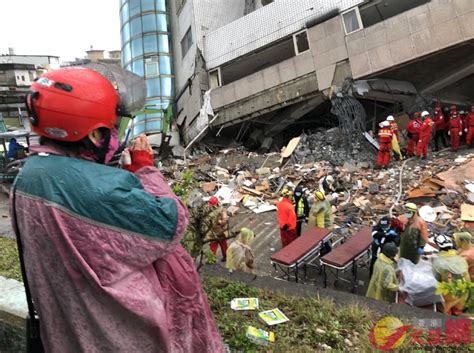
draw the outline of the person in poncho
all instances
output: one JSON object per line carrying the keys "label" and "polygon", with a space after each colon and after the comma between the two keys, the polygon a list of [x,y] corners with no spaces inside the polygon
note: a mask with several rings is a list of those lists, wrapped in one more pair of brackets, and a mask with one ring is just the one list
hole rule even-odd
{"label": "person in poncho", "polygon": [[230,271],[237,270],[248,272],[253,272],[254,268],[255,256],[252,249],[250,245],[255,237],[254,232],[247,228],[242,228],[233,243],[229,247],[227,251],[227,255],[226,266]]}
{"label": "person in poncho", "polygon": [[120,109],[120,97],[113,84],[96,71],[81,66],[55,70],[45,74],[32,84],[26,100],[32,130],[40,136],[40,145],[31,147],[31,154],[16,180],[11,193],[11,212],[16,235],[20,234],[27,277],[34,305],[39,315],[41,335],[45,353],[86,353],[224,352],[224,348],[193,261],[180,243],[188,224],[188,211],[171,189],[160,171],[153,166],[153,154],[146,136],[138,137],[130,150],[131,160],[124,169],[106,166],[118,147],[118,113]]}

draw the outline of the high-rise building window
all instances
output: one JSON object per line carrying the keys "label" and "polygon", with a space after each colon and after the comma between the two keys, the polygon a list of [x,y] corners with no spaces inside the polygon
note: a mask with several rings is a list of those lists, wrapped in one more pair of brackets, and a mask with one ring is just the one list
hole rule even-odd
{"label": "high-rise building window", "polygon": [[192,34],[191,29],[191,27],[189,27],[186,33],[181,41],[182,58],[183,57],[184,59],[184,57],[193,44]]}
{"label": "high-rise building window", "polygon": [[343,21],[345,33],[348,34],[359,30],[363,28],[362,21],[360,15],[360,13],[358,7],[349,10],[343,13],[342,14]]}
{"label": "high-rise building window", "polygon": [[295,54],[298,55],[307,51],[310,49],[307,32],[307,30],[303,30],[303,31],[296,33],[293,37],[295,50]]}
{"label": "high-rise building window", "polygon": [[[159,132],[163,127],[162,121],[163,115],[162,109],[166,109],[172,102],[174,94],[174,80],[172,62],[172,50],[170,44],[170,37],[169,15],[167,11],[167,0],[120,0],[121,4],[120,14],[121,24],[122,58],[122,67],[139,75],[145,77],[147,89],[147,106],[160,110],[139,115],[132,122],[131,130],[133,135],[144,132]],[[189,37],[190,42],[192,46],[192,37]]]}

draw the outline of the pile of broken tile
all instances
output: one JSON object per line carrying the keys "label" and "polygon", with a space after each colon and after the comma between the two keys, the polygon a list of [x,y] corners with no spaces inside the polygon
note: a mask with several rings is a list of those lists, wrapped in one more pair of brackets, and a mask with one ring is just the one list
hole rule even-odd
{"label": "pile of broken tile", "polygon": [[374,153],[370,164],[365,156],[357,161],[351,161],[317,160],[319,156],[313,154],[311,144],[314,136],[307,137],[303,135],[291,141],[281,153],[257,154],[240,148],[223,150],[214,155],[202,154],[185,164],[164,167],[164,171],[170,179],[179,182],[181,171],[191,167],[194,171],[193,179],[199,182],[200,187],[193,190],[188,197],[188,206],[195,207],[205,202],[213,195],[218,197],[222,205],[227,207],[229,215],[244,212],[262,213],[276,210],[275,204],[279,199],[279,193],[283,187],[293,188],[301,183],[308,191],[309,203],[313,200],[312,193],[322,186],[326,177],[331,176],[334,181],[333,185],[325,190],[332,202],[336,226],[343,233],[348,232],[350,228],[358,229],[362,225],[373,224],[381,217],[390,213],[396,216],[403,213],[403,203],[410,201],[420,205],[430,205],[436,214],[436,220],[430,223],[430,227],[447,232],[468,228],[474,229],[474,178],[474,153],[458,157],[450,152],[441,152],[435,155],[427,162],[411,159],[405,163],[397,161],[387,170],[373,170]]}

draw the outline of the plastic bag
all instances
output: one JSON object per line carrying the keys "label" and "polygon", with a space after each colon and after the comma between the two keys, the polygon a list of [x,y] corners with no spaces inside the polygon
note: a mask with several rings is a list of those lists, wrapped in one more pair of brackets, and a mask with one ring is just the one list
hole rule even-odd
{"label": "plastic bag", "polygon": [[409,260],[401,258],[398,263],[398,268],[402,273],[402,277],[400,283],[400,291],[405,292],[407,295],[406,302],[413,306],[423,306],[441,302],[442,298],[438,295],[435,294],[437,282],[432,273],[432,267],[431,262],[422,260],[416,265]]}

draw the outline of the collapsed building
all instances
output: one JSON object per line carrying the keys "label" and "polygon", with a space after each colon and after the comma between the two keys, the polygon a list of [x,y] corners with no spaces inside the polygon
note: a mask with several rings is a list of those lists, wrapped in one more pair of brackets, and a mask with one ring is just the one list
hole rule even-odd
{"label": "collapsed building", "polygon": [[378,123],[390,114],[394,115],[403,130],[408,120],[406,114],[422,109],[430,109],[436,101],[444,105],[456,104],[462,109],[473,103],[474,73],[474,6],[469,0],[418,0],[412,1],[380,0],[303,0],[298,3],[280,0],[270,1],[226,1],[226,5],[204,0],[170,2],[172,35],[183,39],[173,41],[175,72],[175,136],[179,135],[183,147],[203,138],[210,143],[225,145],[231,140],[254,150],[275,151],[302,132],[320,132],[319,136],[328,137],[322,131],[336,127],[342,132],[346,142],[359,141],[363,131],[375,131]]}

